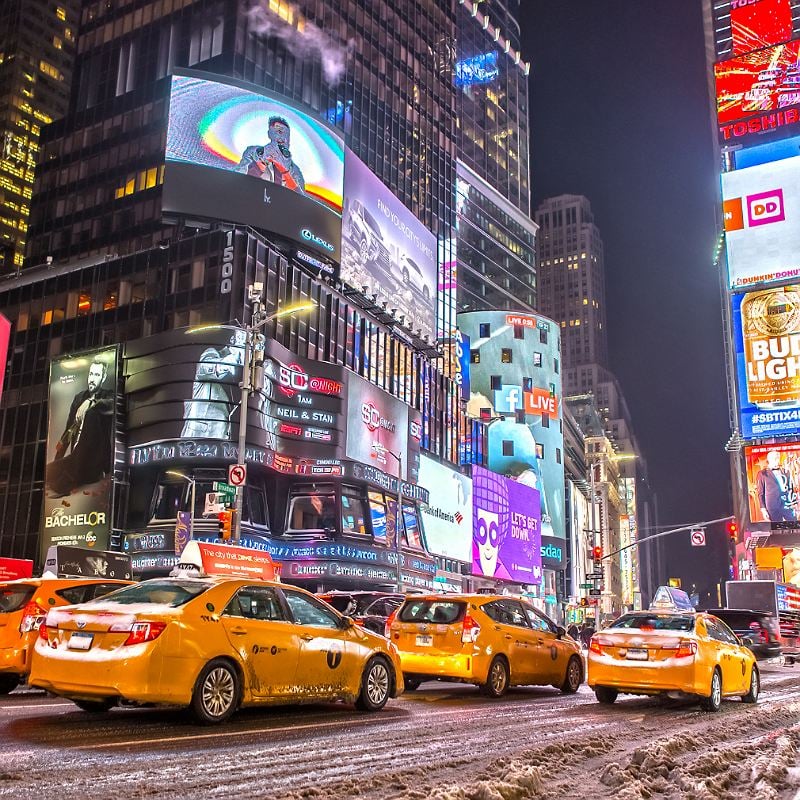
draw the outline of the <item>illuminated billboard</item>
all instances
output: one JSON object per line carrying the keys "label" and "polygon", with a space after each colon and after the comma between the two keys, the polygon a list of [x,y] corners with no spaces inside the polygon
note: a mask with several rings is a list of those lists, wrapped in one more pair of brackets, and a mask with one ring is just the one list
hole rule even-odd
{"label": "illuminated billboard", "polygon": [[335,260],[340,258],[344,165],[344,146],[340,134],[309,112],[299,109],[297,105],[258,87],[207,74],[181,71],[172,77],[162,209],[166,213],[228,220],[274,232]]}
{"label": "illuminated billboard", "polygon": [[108,549],[111,526],[111,476],[114,463],[117,369],[117,350],[115,346],[57,359],[51,362],[42,531],[40,541],[42,558],[51,545],[76,545],[102,550]]}
{"label": "illuminated billboard", "polygon": [[736,290],[755,284],[775,282],[800,277],[800,156],[729,172],[722,174],[723,212],[730,288]]}
{"label": "illuminated billboard", "polygon": [[752,523],[787,523],[796,522],[800,516],[798,505],[798,489],[800,489],[800,442],[750,446],[745,448],[749,501],[750,519]]}
{"label": "illuminated billboard", "polygon": [[467,563],[471,561],[472,546],[473,516],[472,481],[469,477],[422,454],[419,477],[419,483],[430,492],[430,504],[420,506],[420,510],[428,549],[432,554]]}
{"label": "illuminated billboard", "polygon": [[720,128],[721,139],[725,141],[762,133],[792,125],[800,121],[800,114],[797,107],[800,103],[800,39],[726,60],[715,65],[717,115]]}
{"label": "illuminated billboard", "polygon": [[792,5],[790,0],[732,0],[730,7],[730,19],[732,46],[732,55],[738,55],[785,42],[792,38],[793,29],[792,14]]}
{"label": "illuminated billboard", "polygon": [[454,70],[454,85],[460,87],[488,84],[496,80],[499,75],[498,56],[497,51],[488,51],[455,62]]}
{"label": "illuminated billboard", "polygon": [[732,295],[732,315],[741,426],[741,434],[746,439],[800,435],[800,285],[789,285],[778,288]]}
{"label": "illuminated billboard", "polygon": [[542,575],[540,496],[537,490],[475,465],[473,469],[473,536],[472,575],[529,584],[540,584]]}
{"label": "illuminated billboard", "polygon": [[406,326],[435,341],[436,307],[438,272],[436,238],[374,174],[348,149],[346,153],[345,186],[346,201],[342,221],[342,236],[341,279],[360,290],[364,286],[368,294],[376,296],[376,304],[385,303],[388,311],[395,311],[397,318],[404,317]]}

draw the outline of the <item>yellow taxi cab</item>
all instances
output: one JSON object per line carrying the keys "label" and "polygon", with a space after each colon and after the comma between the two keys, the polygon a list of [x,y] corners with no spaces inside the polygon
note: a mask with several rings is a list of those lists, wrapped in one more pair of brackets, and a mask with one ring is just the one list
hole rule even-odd
{"label": "yellow taxi cab", "polygon": [[9,693],[27,678],[39,629],[49,609],[89,600],[107,594],[131,582],[98,578],[90,579],[43,577],[21,579],[0,583],[0,695]]}
{"label": "yellow taxi cab", "polygon": [[441,594],[408,597],[400,608],[387,619],[386,635],[399,649],[406,690],[415,690],[423,681],[438,679],[470,683],[480,686],[488,696],[501,697],[511,685],[552,685],[565,693],[576,693],[583,679],[583,664],[578,645],[558,626],[523,598],[495,595]]}
{"label": "yellow taxi cab", "polygon": [[205,724],[223,722],[240,706],[344,700],[362,710],[376,711],[402,692],[402,673],[397,649],[382,636],[363,629],[308,592],[270,580],[179,572],[173,577],[152,579],[116,592],[101,600],[49,612],[41,629],[29,683],[71,700],[86,711],[105,711],[120,703],[189,706],[197,720]]}
{"label": "yellow taxi cab", "polygon": [[695,696],[706,711],[718,711],[723,698],[740,697],[746,703],[757,703],[760,687],[760,677],[754,654],[741,643],[725,623],[710,614],[695,612],[684,592],[667,587],[659,587],[651,610],[627,613],[591,638],[588,656],[588,684],[601,704],[612,704],[619,694]]}

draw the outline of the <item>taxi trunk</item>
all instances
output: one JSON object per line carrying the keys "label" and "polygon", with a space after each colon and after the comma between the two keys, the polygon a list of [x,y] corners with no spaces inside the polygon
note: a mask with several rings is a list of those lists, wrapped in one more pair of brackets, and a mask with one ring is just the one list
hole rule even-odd
{"label": "taxi trunk", "polygon": [[450,600],[441,596],[431,598],[415,598],[409,600],[392,616],[387,624],[387,631],[400,652],[403,673],[407,678],[446,677],[473,681],[476,677],[476,669],[485,669],[485,665],[475,662],[476,649],[474,644],[481,628],[469,613],[467,600]]}
{"label": "taxi trunk", "polygon": [[[99,609],[91,612],[80,608],[52,610],[39,630],[39,639],[36,646],[37,656],[31,676],[31,683],[63,696],[79,699],[125,698],[134,687],[138,697],[158,693],[162,679],[163,660],[160,655],[161,645],[169,636],[170,618],[160,606],[157,613],[139,613],[126,610]],[[39,653],[46,662],[46,668],[39,669]]]}

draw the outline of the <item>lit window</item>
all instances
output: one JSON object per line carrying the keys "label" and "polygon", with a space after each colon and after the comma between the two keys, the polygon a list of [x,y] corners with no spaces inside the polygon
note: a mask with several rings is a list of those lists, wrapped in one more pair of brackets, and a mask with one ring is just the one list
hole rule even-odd
{"label": "lit window", "polygon": [[64,80],[64,76],[57,68],[42,60],[39,62],[39,68],[41,72],[55,80],[62,81]]}
{"label": "lit window", "polygon": [[501,363],[508,364],[512,363],[513,357],[512,350],[509,348],[502,348],[501,353]]}
{"label": "lit window", "polygon": [[57,49],[61,50],[63,47],[63,43],[60,37],[56,36],[54,36],[53,41],[53,46]]}
{"label": "lit window", "polygon": [[67,18],[65,9],[61,7],[57,7],[56,10],[56,15],[58,19],[62,21],[66,21]]}

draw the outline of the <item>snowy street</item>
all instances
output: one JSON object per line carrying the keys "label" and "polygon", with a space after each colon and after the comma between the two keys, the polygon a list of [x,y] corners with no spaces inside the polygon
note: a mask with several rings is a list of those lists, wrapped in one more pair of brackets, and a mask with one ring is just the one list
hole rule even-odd
{"label": "snowy street", "polygon": [[757,707],[727,700],[719,714],[709,714],[688,703],[623,697],[612,707],[601,707],[585,685],[575,697],[547,688],[516,689],[499,701],[482,697],[474,687],[432,683],[389,704],[382,713],[364,716],[341,704],[241,711],[228,724],[218,728],[197,727],[181,711],[166,709],[119,709],[95,716],[83,713],[72,704],[37,692],[18,691],[0,699],[0,797],[41,799],[44,786],[50,795],[58,785],[58,798],[187,797],[388,798],[497,800],[588,797],[643,798],[794,798],[800,784],[800,667],[762,666],[763,694]]}

